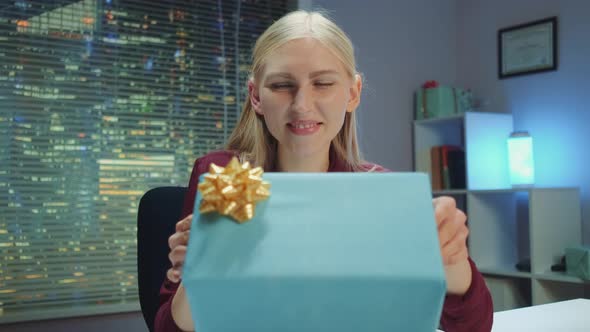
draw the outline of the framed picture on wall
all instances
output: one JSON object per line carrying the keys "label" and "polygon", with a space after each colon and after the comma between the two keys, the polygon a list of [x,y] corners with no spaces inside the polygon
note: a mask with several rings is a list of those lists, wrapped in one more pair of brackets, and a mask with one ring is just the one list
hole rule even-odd
{"label": "framed picture on wall", "polygon": [[556,70],[557,66],[557,16],[501,29],[498,32],[498,73],[500,79],[514,76]]}

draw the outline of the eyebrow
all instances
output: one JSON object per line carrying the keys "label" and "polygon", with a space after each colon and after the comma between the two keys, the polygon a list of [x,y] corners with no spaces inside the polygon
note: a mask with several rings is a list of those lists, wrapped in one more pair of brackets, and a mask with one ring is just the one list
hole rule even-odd
{"label": "eyebrow", "polygon": [[[266,78],[267,81],[272,79],[275,78],[280,78],[293,79],[294,77],[293,75],[287,72],[277,72],[275,73],[270,73]],[[318,70],[320,71],[315,71],[309,74],[309,78],[311,78],[327,74],[330,74],[339,75],[339,72],[335,70]]]}
{"label": "eyebrow", "polygon": [[326,74],[330,74],[339,75],[339,72],[335,70],[321,70],[317,71],[310,73],[309,77],[311,78],[313,77],[320,76]]}

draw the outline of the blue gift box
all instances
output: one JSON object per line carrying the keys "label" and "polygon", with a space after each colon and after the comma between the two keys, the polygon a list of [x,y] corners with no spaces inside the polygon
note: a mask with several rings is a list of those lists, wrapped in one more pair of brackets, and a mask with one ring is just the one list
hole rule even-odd
{"label": "blue gift box", "polygon": [[[183,282],[187,292],[196,331],[203,332],[228,331],[323,331],[355,332],[362,331],[434,331],[438,325],[445,293],[445,280],[435,224],[428,177],[423,173],[266,173],[263,178],[271,183],[271,197],[257,205],[255,217],[242,225],[216,213],[194,215],[183,275]],[[197,212],[201,198],[199,193],[194,204]]]}

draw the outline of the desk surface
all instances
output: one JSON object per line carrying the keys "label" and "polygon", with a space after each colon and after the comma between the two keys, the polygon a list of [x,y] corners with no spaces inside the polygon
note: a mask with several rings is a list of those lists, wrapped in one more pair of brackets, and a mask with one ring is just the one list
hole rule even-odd
{"label": "desk surface", "polygon": [[569,331],[573,332],[582,331],[590,331],[590,299],[577,299],[572,300],[528,307],[494,313],[494,317],[493,332],[520,331],[533,331],[537,332],[552,331]]}

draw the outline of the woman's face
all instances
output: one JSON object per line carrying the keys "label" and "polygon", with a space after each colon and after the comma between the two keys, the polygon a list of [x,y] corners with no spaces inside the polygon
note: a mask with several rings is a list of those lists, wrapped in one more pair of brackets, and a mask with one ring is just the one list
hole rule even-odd
{"label": "woman's face", "polygon": [[358,105],[362,83],[358,77],[351,78],[338,58],[317,40],[312,38],[303,38],[288,42],[267,57],[262,74],[249,84],[249,91],[254,111],[263,116],[270,133],[276,138],[283,153],[304,157],[328,152],[332,140],[342,128],[346,112],[352,112]]}

